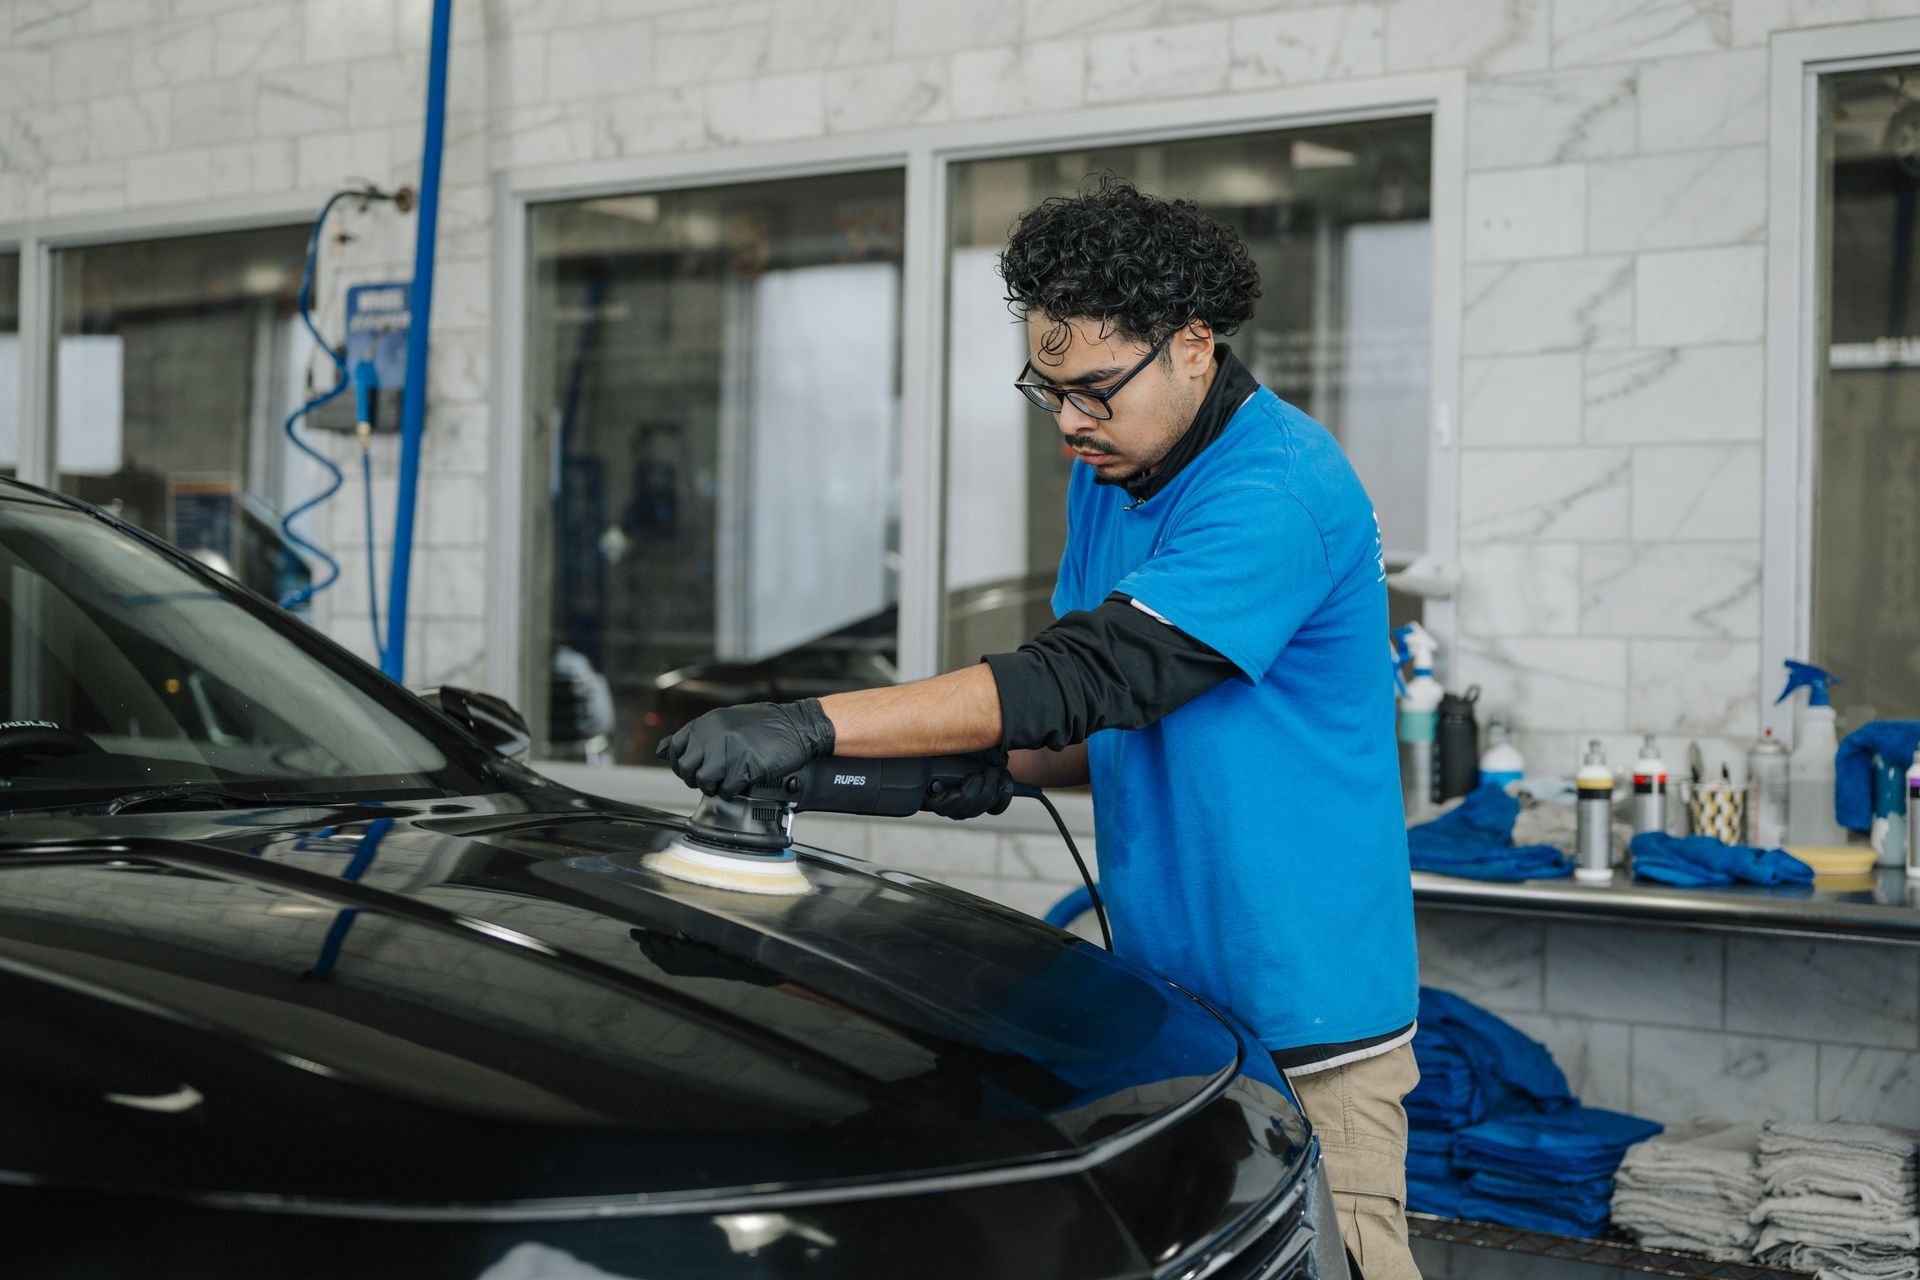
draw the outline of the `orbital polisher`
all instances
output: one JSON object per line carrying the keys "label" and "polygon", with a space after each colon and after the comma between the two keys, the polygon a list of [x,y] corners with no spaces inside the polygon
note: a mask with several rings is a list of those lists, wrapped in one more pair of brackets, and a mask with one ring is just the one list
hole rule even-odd
{"label": "orbital polisher", "polygon": [[[982,769],[981,757],[955,755],[896,759],[823,758],[777,780],[757,785],[740,797],[708,796],[697,806],[680,838],[648,861],[658,873],[699,884],[753,893],[790,895],[806,893],[809,887],[792,849],[792,820],[799,811],[903,817],[930,808],[934,800]],[[1008,781],[990,811],[1001,813],[1014,795],[1040,796],[1039,789]]]}

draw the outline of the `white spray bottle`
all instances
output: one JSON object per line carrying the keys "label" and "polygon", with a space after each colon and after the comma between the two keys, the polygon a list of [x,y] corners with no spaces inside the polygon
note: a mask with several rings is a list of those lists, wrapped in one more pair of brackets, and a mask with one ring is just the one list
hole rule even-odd
{"label": "white spray bottle", "polygon": [[1835,818],[1835,758],[1838,747],[1835,712],[1830,702],[1830,687],[1840,679],[1812,665],[1788,659],[1789,680],[1778,702],[1787,701],[1801,686],[1810,690],[1806,704],[1795,706],[1796,730],[1788,764],[1788,842],[1798,845],[1833,846],[1846,844],[1848,835]]}
{"label": "white spray bottle", "polygon": [[1438,710],[1445,691],[1432,672],[1439,643],[1416,621],[1394,631],[1396,666],[1410,660],[1413,672],[1411,680],[1407,681],[1399,704],[1398,731],[1402,767],[1403,799],[1409,815],[1430,804]]}

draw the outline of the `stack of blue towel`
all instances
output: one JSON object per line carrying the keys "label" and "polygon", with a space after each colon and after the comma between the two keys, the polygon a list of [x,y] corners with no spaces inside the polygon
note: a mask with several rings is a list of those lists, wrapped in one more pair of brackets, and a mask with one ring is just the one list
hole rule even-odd
{"label": "stack of blue towel", "polygon": [[1731,884],[1737,881],[1766,885],[1810,883],[1815,875],[1810,866],[1783,850],[1724,844],[1711,836],[1701,835],[1679,838],[1655,831],[1634,835],[1630,845],[1635,876],[1687,887]]}
{"label": "stack of blue towel", "polygon": [[1662,1125],[1619,1113],[1579,1106],[1545,1115],[1515,1115],[1486,1121],[1458,1133],[1454,1147],[1455,1166],[1467,1175],[1461,1216],[1568,1235],[1593,1236],[1603,1231],[1610,1218],[1614,1174],[1628,1148],[1661,1132]]}
{"label": "stack of blue towel", "polygon": [[1497,1017],[1450,993],[1422,987],[1414,1048],[1423,1079],[1404,1102],[1409,1118],[1408,1205],[1418,1211],[1580,1236],[1597,1235],[1608,1222],[1614,1172],[1627,1148],[1661,1131],[1658,1124],[1577,1103],[1548,1051]]}
{"label": "stack of blue towel", "polygon": [[1496,783],[1485,783],[1465,797],[1455,808],[1438,818],[1408,829],[1408,844],[1413,869],[1469,878],[1509,881],[1563,877],[1572,873],[1572,861],[1556,847],[1546,845],[1514,846],[1511,835],[1519,810],[1519,802]]}

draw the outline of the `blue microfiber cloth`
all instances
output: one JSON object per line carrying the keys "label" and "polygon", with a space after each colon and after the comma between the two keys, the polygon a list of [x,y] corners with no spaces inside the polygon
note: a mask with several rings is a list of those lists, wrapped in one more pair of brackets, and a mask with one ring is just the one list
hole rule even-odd
{"label": "blue microfiber cloth", "polygon": [[[1841,826],[1857,831],[1870,831],[1874,815],[1873,800],[1872,761],[1876,754],[1891,764],[1897,763],[1902,772],[1910,765],[1920,738],[1920,721],[1887,721],[1872,722],[1848,734],[1841,742],[1835,757],[1835,817]],[[1901,807],[1889,812],[1900,812],[1905,805],[1902,796]]]}
{"label": "blue microfiber cloth", "polygon": [[1454,1159],[1457,1168],[1563,1183],[1611,1176],[1628,1148],[1661,1132],[1664,1126],[1652,1121],[1600,1108],[1577,1106],[1549,1114],[1499,1116],[1462,1130],[1455,1136]]}
{"label": "blue microfiber cloth", "polygon": [[1455,1134],[1454,1167],[1467,1180],[1460,1201],[1464,1216],[1516,1226],[1582,1236],[1599,1235],[1610,1217],[1612,1178],[1628,1148],[1662,1131],[1657,1123],[1604,1109],[1578,1106],[1548,1114],[1499,1116]]}
{"label": "blue microfiber cloth", "polygon": [[1563,1074],[1545,1048],[1497,1017],[1452,993],[1424,986],[1419,990],[1418,1025],[1413,1045],[1422,1080],[1404,1101],[1413,1131],[1453,1130],[1508,1110],[1555,1111],[1576,1105]]}
{"label": "blue microfiber cloth", "polygon": [[1601,1234],[1609,1221],[1610,1208],[1595,1215],[1574,1216],[1530,1201],[1517,1201],[1476,1192],[1470,1184],[1461,1190],[1455,1202],[1458,1208],[1454,1216],[1472,1221],[1497,1223],[1529,1230],[1568,1236],[1592,1238]]}
{"label": "blue microfiber cloth", "polygon": [[1764,885],[1811,882],[1815,873],[1810,866],[1781,849],[1764,850],[1749,846],[1726,845],[1710,836],[1675,837],[1661,832],[1647,832],[1634,836],[1630,845],[1635,876],[1687,887],[1730,884],[1739,881]]}
{"label": "blue microfiber cloth", "polygon": [[1413,869],[1468,878],[1505,881],[1553,878],[1571,875],[1572,861],[1558,849],[1549,845],[1513,846],[1511,834],[1520,804],[1497,783],[1486,783],[1477,788],[1445,815],[1408,829],[1408,842]]}
{"label": "blue microfiber cloth", "polygon": [[1466,1181],[1463,1199],[1473,1203],[1471,1216],[1516,1226],[1529,1225],[1566,1234],[1600,1235],[1611,1216],[1612,1179],[1608,1177],[1591,1178],[1577,1184],[1559,1186],[1483,1172],[1474,1174]]}
{"label": "blue microfiber cloth", "polygon": [[1404,1101],[1409,1121],[1407,1168],[1408,1207],[1417,1211],[1580,1236],[1600,1235],[1610,1218],[1613,1176],[1627,1148],[1661,1131],[1658,1124],[1607,1110],[1579,1106],[1548,1051],[1494,1015],[1451,993],[1422,987],[1414,1048],[1422,1079]]}
{"label": "blue microfiber cloth", "polygon": [[1407,1208],[1415,1212],[1432,1214],[1444,1217],[1459,1218],[1464,1216],[1463,1201],[1466,1188],[1464,1183],[1452,1178],[1432,1178],[1416,1176],[1410,1169],[1406,1180]]}
{"label": "blue microfiber cloth", "polygon": [[1574,1181],[1547,1179],[1488,1171],[1477,1171],[1468,1176],[1466,1185],[1474,1193],[1520,1203],[1526,1203],[1572,1217],[1606,1219],[1610,1212],[1612,1185],[1610,1175],[1584,1176]]}

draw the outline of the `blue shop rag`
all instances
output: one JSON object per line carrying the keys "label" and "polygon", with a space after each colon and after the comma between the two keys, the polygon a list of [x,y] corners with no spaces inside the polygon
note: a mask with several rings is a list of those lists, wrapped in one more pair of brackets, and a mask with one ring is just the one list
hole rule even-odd
{"label": "blue shop rag", "polygon": [[[1872,722],[1848,734],[1842,741],[1835,755],[1835,817],[1841,826],[1860,832],[1870,831],[1875,814],[1873,800],[1873,760],[1876,755],[1902,772],[1910,765],[1920,741],[1920,721],[1887,721]],[[1904,812],[1903,788],[1892,788],[1888,794],[1897,797],[1898,806],[1886,812]]]}
{"label": "blue shop rag", "polygon": [[[1548,1114],[1499,1116],[1456,1133],[1453,1152],[1456,1167],[1477,1173],[1481,1171],[1544,1183],[1577,1184],[1613,1173],[1628,1148],[1663,1131],[1657,1122],[1601,1108],[1578,1106]],[[1486,1189],[1500,1191],[1509,1189],[1490,1183]]]}
{"label": "blue shop rag", "polygon": [[1422,1079],[1404,1102],[1409,1120],[1407,1205],[1416,1211],[1582,1236],[1599,1235],[1609,1219],[1613,1176],[1626,1148],[1660,1131],[1658,1125],[1616,1112],[1579,1106],[1547,1050],[1494,1015],[1451,993],[1422,987],[1414,1048]]}
{"label": "blue shop rag", "polygon": [[1634,876],[1686,887],[1733,884],[1735,880],[1764,885],[1811,882],[1815,873],[1810,866],[1781,849],[1763,850],[1755,847],[1724,844],[1710,836],[1675,837],[1659,832],[1646,832],[1635,836],[1630,843]]}
{"label": "blue shop rag", "polygon": [[1486,783],[1477,788],[1445,815],[1410,828],[1407,834],[1413,869],[1468,878],[1505,881],[1554,878],[1571,875],[1572,861],[1557,848],[1547,845],[1513,846],[1512,831],[1520,804],[1496,783]]}
{"label": "blue shop rag", "polygon": [[1455,1130],[1508,1110],[1546,1112],[1573,1107],[1575,1102],[1565,1078],[1546,1049],[1494,1015],[1447,991],[1424,987],[1419,991],[1418,1022],[1413,1047],[1422,1078],[1404,1102],[1414,1132]]}
{"label": "blue shop rag", "polygon": [[1628,1148],[1662,1131],[1658,1123],[1604,1109],[1578,1106],[1549,1114],[1495,1117],[1456,1134],[1453,1155],[1456,1171],[1466,1176],[1460,1211],[1468,1217],[1572,1235],[1597,1236],[1609,1221],[1613,1176]]}

